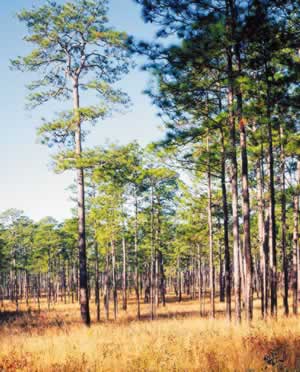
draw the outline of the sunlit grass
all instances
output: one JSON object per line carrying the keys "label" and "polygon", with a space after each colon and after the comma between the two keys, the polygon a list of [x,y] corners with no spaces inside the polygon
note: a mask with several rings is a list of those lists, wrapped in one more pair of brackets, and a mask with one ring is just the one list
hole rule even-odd
{"label": "sunlit grass", "polygon": [[[142,304],[142,321],[136,321],[135,305],[131,299],[127,313],[119,309],[118,321],[103,321],[99,323],[94,322],[89,329],[81,324],[76,304],[57,304],[50,312],[46,311],[46,304],[43,303],[41,314],[34,312],[35,304],[31,304],[32,312],[11,318],[12,312],[6,313],[6,321],[0,325],[0,370],[11,371],[19,370],[32,371],[194,371],[242,371],[270,369],[300,370],[300,329],[299,318],[291,316],[287,319],[279,315],[277,320],[271,319],[264,322],[259,319],[258,302],[257,306],[256,319],[250,326],[244,322],[240,325],[230,324],[225,320],[222,311],[225,305],[217,303],[217,320],[199,318],[199,304],[197,300],[178,303],[171,298],[166,308],[160,307],[158,312],[159,318],[153,322],[149,320],[149,305]],[[7,311],[12,311],[14,307],[10,304],[5,304]],[[95,319],[95,308],[92,304],[91,314]],[[104,319],[104,312],[101,307],[101,315]],[[210,309],[206,303],[206,310]],[[26,309],[24,303],[21,308]]]}

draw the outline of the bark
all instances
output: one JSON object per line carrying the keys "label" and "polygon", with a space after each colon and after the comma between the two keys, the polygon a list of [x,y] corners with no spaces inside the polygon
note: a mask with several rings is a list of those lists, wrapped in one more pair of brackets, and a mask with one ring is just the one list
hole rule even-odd
{"label": "bark", "polygon": [[152,321],[155,317],[154,294],[155,290],[154,288],[155,284],[154,279],[154,257],[155,252],[154,239],[154,200],[153,189],[153,185],[151,185],[151,253],[150,274],[150,295],[151,315],[151,319]]}
{"label": "bark", "polygon": [[[77,181],[78,193],[77,197],[78,211],[78,238],[79,260],[79,275],[80,297],[80,306],[81,316],[84,323],[89,326],[90,324],[90,313],[89,308],[88,287],[87,272],[86,253],[86,242],[85,219],[85,202],[84,179],[84,172],[83,168],[77,168]],[[74,113],[77,123],[76,122],[75,141],[75,148],[76,156],[80,159],[82,152],[82,141],[81,124],[80,115],[78,112],[80,106],[79,99],[79,93],[78,80],[75,77],[73,87],[73,95]]]}
{"label": "bark", "polygon": [[104,303],[106,315],[106,318],[108,321],[109,317],[109,309],[110,291],[110,287],[109,268],[109,255],[107,252],[106,256],[106,260],[105,277],[105,286]]}
{"label": "bark", "polygon": [[285,183],[286,185],[285,174],[285,151],[284,146],[283,129],[280,125],[280,161],[281,183],[281,229],[282,227],[281,236],[282,260],[283,284],[284,291],[283,296],[283,300],[284,312],[287,317],[289,312],[288,297],[288,269],[286,249],[286,236],[287,232],[286,215],[286,188]]}
{"label": "bark", "polygon": [[298,265],[299,259],[299,192],[298,190],[300,182],[300,162],[298,159],[297,164],[297,176],[296,189],[293,196],[293,222],[294,226],[293,231],[293,259],[292,280],[293,302],[293,313],[296,314],[298,313],[298,294],[299,286],[298,288],[299,274],[299,263]]}
{"label": "bark", "polygon": [[127,256],[126,243],[125,236],[123,236],[122,239],[122,248],[123,262],[122,281],[122,306],[124,311],[128,310],[127,309]]}
{"label": "bark", "polygon": [[226,154],[225,147],[224,134],[221,129],[221,142],[222,146],[221,155],[221,179],[222,195],[223,219],[224,246],[225,275],[225,285],[226,307],[226,316],[228,320],[231,320],[231,278],[230,259],[231,261],[230,255],[229,242],[228,223],[229,219],[228,214],[227,193],[226,184]]}
{"label": "bark", "polygon": [[207,172],[208,180],[208,217],[209,239],[209,262],[210,284],[210,315],[213,319],[215,316],[215,279],[214,266],[213,243],[212,218],[212,201],[211,178],[211,170],[209,150],[209,139],[207,136],[207,141],[208,163],[208,168]]}
{"label": "bark", "polygon": [[271,315],[276,317],[277,313],[277,263],[276,240],[276,227],[275,204],[275,197],[274,174],[274,166],[273,143],[273,139],[271,117],[271,90],[269,80],[270,72],[267,65],[266,66],[267,96],[267,113],[268,123],[267,127],[268,143],[268,157],[269,179],[269,246],[269,265],[270,275],[271,303]]}
{"label": "bark", "polygon": [[265,206],[263,195],[263,179],[262,170],[261,159],[258,159],[256,166],[257,191],[258,209],[258,237],[259,241],[260,263],[260,271],[261,293],[261,309],[262,317],[265,318],[267,314],[267,302],[268,286],[267,263],[267,247],[268,247],[266,239],[267,235],[265,229],[265,216],[264,212]]}
{"label": "bark", "polygon": [[[233,255],[234,277],[235,308],[235,317],[237,322],[241,322],[241,281],[240,277],[239,252],[239,231],[238,208],[238,194],[237,171],[236,142],[236,137],[235,114],[233,106],[234,89],[233,58],[232,47],[227,47],[227,72],[229,81],[228,94],[227,100],[228,100],[229,121],[230,133],[230,148],[231,170],[231,182],[232,204],[233,244]],[[233,0],[226,0],[226,28],[228,33],[228,37],[233,41],[234,40],[235,18],[235,12]]]}
{"label": "bark", "polygon": [[100,319],[100,300],[99,281],[99,258],[98,245],[96,241],[95,244],[95,293],[96,311],[97,320],[99,323]]}
{"label": "bark", "polygon": [[114,318],[116,321],[117,317],[117,297],[116,278],[116,266],[115,247],[115,243],[114,238],[111,242],[111,246],[112,264],[112,277],[113,295],[114,313]]}
{"label": "bark", "polygon": [[[249,193],[248,170],[248,164],[247,147],[246,132],[245,123],[242,117],[240,117],[240,144],[241,148],[242,168],[242,203],[243,225],[243,246],[245,261],[245,302],[246,318],[249,322],[253,317],[253,299],[252,276],[252,270],[253,272],[252,263],[251,247],[250,234],[250,206]],[[238,101],[242,100],[238,97]]]}
{"label": "bark", "polygon": [[138,242],[138,200],[136,192],[135,193],[135,228],[134,239],[135,259],[135,287],[137,302],[137,318],[140,319],[140,299],[139,280],[139,271]]}

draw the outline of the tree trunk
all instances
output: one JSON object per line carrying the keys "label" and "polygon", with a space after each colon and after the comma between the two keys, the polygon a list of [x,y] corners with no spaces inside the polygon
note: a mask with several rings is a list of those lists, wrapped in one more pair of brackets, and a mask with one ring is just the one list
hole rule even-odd
{"label": "tree trunk", "polygon": [[137,194],[135,194],[135,226],[134,239],[135,259],[135,287],[137,302],[137,318],[140,319],[140,299],[139,280],[139,266],[138,247],[138,201]]}
{"label": "tree trunk", "polygon": [[112,264],[112,278],[113,294],[114,312],[114,318],[116,321],[117,317],[117,297],[116,278],[116,266],[115,247],[115,243],[114,238],[111,242],[111,246]]}
{"label": "tree trunk", "polygon": [[226,181],[225,177],[226,175],[226,155],[225,146],[224,133],[222,129],[221,131],[222,154],[221,161],[221,177],[222,197],[223,215],[224,213],[223,220],[224,244],[224,249],[225,271],[225,284],[226,306],[226,316],[228,320],[231,320],[231,278],[230,257],[229,241],[228,228],[228,220],[229,222],[228,213]]}
{"label": "tree trunk", "polygon": [[300,162],[298,159],[297,164],[297,176],[296,189],[294,193],[293,200],[293,220],[294,224],[293,235],[293,262],[292,279],[293,301],[293,313],[297,315],[298,309],[298,289],[299,291],[298,285],[299,277],[298,279],[299,271],[298,273],[299,250],[299,240],[298,242],[299,236],[299,190],[298,192],[300,177]]}
{"label": "tree trunk", "polygon": [[207,172],[208,180],[208,217],[209,239],[209,262],[210,284],[210,315],[213,319],[215,316],[215,284],[214,267],[213,246],[213,242],[212,219],[212,202],[211,179],[211,175],[209,147],[209,139],[207,136],[207,141],[208,163],[208,168]]}
{"label": "tree trunk", "polygon": [[286,189],[285,182],[286,184],[285,175],[285,155],[284,142],[283,129],[280,124],[280,160],[281,182],[281,223],[282,231],[281,236],[282,260],[283,282],[284,293],[283,294],[283,298],[284,314],[287,316],[289,312],[288,299],[288,268],[286,250],[286,235],[287,231],[286,216]]}
{"label": "tree trunk", "polygon": [[276,245],[276,227],[275,204],[275,198],[274,175],[274,166],[273,143],[273,139],[271,117],[271,96],[269,79],[270,73],[267,66],[266,69],[267,91],[267,113],[268,125],[267,129],[268,137],[268,145],[269,179],[269,195],[270,193],[269,202],[269,252],[270,258],[269,262],[270,272],[271,305],[271,315],[276,317],[277,313],[277,268]]}
{"label": "tree trunk", "polygon": [[100,301],[99,282],[99,258],[98,245],[96,241],[95,244],[95,293],[96,311],[97,320],[99,323],[100,319]]}
{"label": "tree trunk", "polygon": [[[246,133],[245,123],[240,111],[239,117],[240,131],[240,144],[241,148],[242,168],[242,203],[243,225],[243,247],[245,259],[245,302],[246,318],[248,321],[252,320],[253,314],[253,299],[252,276],[252,270],[253,272],[252,263],[251,247],[250,236],[250,203],[249,198],[248,163]],[[238,101],[242,100],[238,97]],[[241,106],[241,103],[238,105]]]}
{"label": "tree trunk", "polygon": [[[237,173],[238,165],[237,167],[236,146],[236,136],[235,115],[233,103],[234,91],[234,81],[232,47],[227,47],[227,72],[229,81],[228,96],[229,125],[230,135],[230,147],[231,169],[231,181],[232,203],[232,213],[233,235],[233,255],[234,277],[235,308],[235,317],[237,322],[241,322],[241,282],[240,273],[239,256],[240,252],[239,231],[238,206],[238,192]],[[228,0],[226,3],[226,26],[229,38],[234,42],[235,14],[235,7],[232,0]]]}
{"label": "tree trunk", "polygon": [[263,179],[262,172],[261,157],[257,162],[256,167],[257,189],[258,211],[258,233],[260,256],[260,269],[261,293],[261,309],[262,317],[265,318],[267,314],[267,304],[268,284],[267,265],[268,261],[267,256],[268,244],[266,244],[266,239],[267,235],[265,229],[265,217],[264,213],[265,205],[263,197]]}
{"label": "tree trunk", "polygon": [[127,309],[127,256],[126,243],[125,236],[123,236],[122,239],[122,247],[123,263],[122,282],[122,306],[124,311],[128,310]]}
{"label": "tree trunk", "polygon": [[[79,260],[79,275],[80,297],[80,306],[81,316],[84,323],[89,326],[90,324],[90,314],[89,307],[88,288],[86,254],[86,243],[85,220],[85,203],[84,180],[84,173],[83,168],[77,168],[77,180],[78,194],[77,198],[78,208],[78,238]],[[74,79],[73,90],[73,94],[74,114],[77,126],[75,133],[75,148],[76,156],[80,159],[82,152],[82,144],[81,123],[80,114],[78,111],[80,106],[79,101],[79,94],[78,79]]]}

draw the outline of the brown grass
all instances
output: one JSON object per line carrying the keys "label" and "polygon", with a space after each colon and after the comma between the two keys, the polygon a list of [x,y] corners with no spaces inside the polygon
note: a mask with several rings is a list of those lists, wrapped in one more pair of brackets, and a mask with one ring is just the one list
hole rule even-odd
{"label": "brown grass", "polygon": [[[77,304],[57,305],[49,312],[44,309],[40,314],[34,311],[15,314],[10,305],[6,303],[6,312],[0,314],[0,371],[208,371],[245,371],[280,370],[287,371],[300,370],[300,323],[297,317],[286,318],[279,316],[277,320],[270,319],[265,322],[259,320],[258,309],[256,315],[256,320],[250,325],[244,324],[237,326],[224,320],[222,303],[217,305],[217,320],[200,319],[198,301],[184,301],[179,304],[170,298],[166,308],[160,307],[158,320],[149,321],[149,305],[142,305],[142,321],[135,321],[135,305],[131,302],[127,313],[120,310],[117,321],[104,321],[87,328],[80,323]],[[96,314],[92,305],[92,316]]]}

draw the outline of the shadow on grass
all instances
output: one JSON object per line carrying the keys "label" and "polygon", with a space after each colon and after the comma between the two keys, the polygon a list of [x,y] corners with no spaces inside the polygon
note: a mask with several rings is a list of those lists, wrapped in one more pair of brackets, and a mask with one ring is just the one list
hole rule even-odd
{"label": "shadow on grass", "polygon": [[0,314],[0,325],[6,324],[10,324],[24,320],[28,321],[30,319],[32,320],[39,317],[40,314],[38,310],[31,310],[29,311],[1,311]]}

